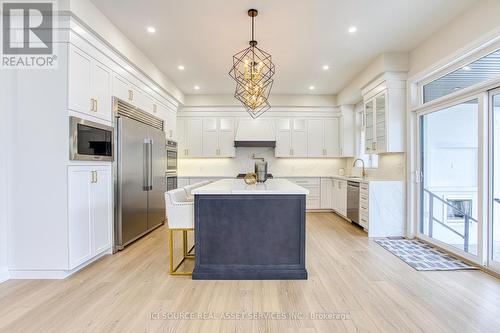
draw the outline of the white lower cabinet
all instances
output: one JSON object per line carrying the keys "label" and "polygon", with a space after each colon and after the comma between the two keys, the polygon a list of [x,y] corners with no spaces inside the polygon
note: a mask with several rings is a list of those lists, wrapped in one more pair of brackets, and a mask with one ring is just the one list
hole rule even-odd
{"label": "white lower cabinet", "polygon": [[321,178],[321,209],[333,209],[333,179],[329,178]]}
{"label": "white lower cabinet", "polygon": [[332,209],[337,213],[345,217],[347,216],[347,180],[333,179],[332,184],[333,185],[332,196],[333,201],[332,205]]}
{"label": "white lower cabinet", "polygon": [[369,214],[369,193],[368,186],[370,185],[363,183],[360,184],[359,201],[359,223],[364,229],[368,231],[369,225],[368,226]]}
{"label": "white lower cabinet", "polygon": [[320,182],[320,178],[286,178],[290,181],[309,190],[309,194],[306,197],[306,209],[310,210],[319,209],[321,208],[321,192],[320,188],[321,186]]}
{"label": "white lower cabinet", "polygon": [[68,196],[69,218],[69,270],[76,267],[111,248],[111,233],[113,201],[112,192],[112,178],[110,165],[102,166],[68,166]]}

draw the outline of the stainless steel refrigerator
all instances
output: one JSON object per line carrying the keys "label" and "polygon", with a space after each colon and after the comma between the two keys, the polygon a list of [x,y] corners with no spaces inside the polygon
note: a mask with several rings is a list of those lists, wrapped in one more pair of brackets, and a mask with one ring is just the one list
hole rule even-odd
{"label": "stainless steel refrigerator", "polygon": [[166,190],[166,139],[163,130],[163,121],[140,110],[121,100],[115,99],[115,131],[116,135],[115,184],[115,251],[123,249],[127,245],[164,223],[165,219],[165,207],[164,194]]}

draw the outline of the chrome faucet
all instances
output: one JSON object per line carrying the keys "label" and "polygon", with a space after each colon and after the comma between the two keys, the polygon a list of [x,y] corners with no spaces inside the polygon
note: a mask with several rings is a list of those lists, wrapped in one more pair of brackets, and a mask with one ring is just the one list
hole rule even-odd
{"label": "chrome faucet", "polygon": [[366,176],[366,172],[365,167],[364,160],[363,160],[359,158],[355,160],[354,160],[353,164],[353,168],[354,166],[355,168],[357,160],[362,162],[362,177],[365,178]]}

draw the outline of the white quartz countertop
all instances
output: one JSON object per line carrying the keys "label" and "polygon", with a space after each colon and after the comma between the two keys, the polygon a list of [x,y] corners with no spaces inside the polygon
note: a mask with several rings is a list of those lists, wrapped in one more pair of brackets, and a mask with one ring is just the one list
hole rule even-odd
{"label": "white quartz countertop", "polygon": [[284,179],[269,179],[264,183],[259,183],[252,185],[247,185],[243,179],[222,179],[192,190],[192,194],[196,195],[219,194],[247,194],[251,195],[258,194],[295,194],[293,195],[301,194],[308,195],[309,191],[305,188],[291,182],[291,181]]}

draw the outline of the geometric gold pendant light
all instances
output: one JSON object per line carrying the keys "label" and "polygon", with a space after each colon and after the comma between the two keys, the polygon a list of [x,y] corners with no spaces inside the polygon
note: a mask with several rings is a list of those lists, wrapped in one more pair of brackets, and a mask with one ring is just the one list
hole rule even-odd
{"label": "geometric gold pendant light", "polygon": [[240,101],[252,118],[257,118],[271,108],[268,100],[273,83],[273,77],[275,73],[275,66],[272,61],[270,54],[264,51],[257,46],[257,42],[254,38],[254,20],[258,13],[257,9],[251,9],[247,11],[252,21],[252,38],[249,42],[249,47],[233,55],[233,65],[229,74],[236,82],[234,97]]}

